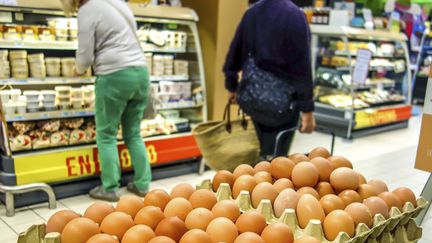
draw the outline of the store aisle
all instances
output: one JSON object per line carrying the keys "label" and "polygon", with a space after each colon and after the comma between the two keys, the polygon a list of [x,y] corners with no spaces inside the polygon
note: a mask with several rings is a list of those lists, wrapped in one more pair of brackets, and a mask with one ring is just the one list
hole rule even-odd
{"label": "store aisle", "polygon": [[[364,174],[367,179],[378,178],[382,179],[387,182],[390,190],[400,186],[407,186],[413,189],[416,194],[420,194],[427,179],[430,174],[414,169],[414,162],[419,133],[420,121],[420,117],[414,117],[411,121],[410,127],[405,129],[348,141],[337,138],[335,148],[335,154],[342,155],[348,158],[353,162],[355,169]],[[5,208],[2,204],[0,207],[0,235],[2,236],[0,242],[11,243],[16,241],[18,233],[23,231],[31,225],[45,222],[54,212],[66,208],[82,213],[94,200],[85,195],[64,199],[58,201],[58,208],[55,210],[48,210],[46,204],[37,205],[18,209],[15,217],[10,218],[5,216]],[[317,146],[328,146],[330,143],[330,136],[316,133],[311,135],[297,135],[291,150],[293,152],[306,152]],[[152,188],[161,188],[169,191],[174,185],[180,182],[186,182],[195,185],[204,179],[211,178],[215,173],[211,171],[207,171],[201,176],[191,174],[152,182]],[[419,243],[428,243],[432,242],[432,213],[430,211],[423,224],[423,238]]]}

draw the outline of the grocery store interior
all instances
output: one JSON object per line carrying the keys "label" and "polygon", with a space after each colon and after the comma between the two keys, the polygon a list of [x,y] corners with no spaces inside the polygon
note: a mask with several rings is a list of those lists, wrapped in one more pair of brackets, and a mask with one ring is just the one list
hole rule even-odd
{"label": "grocery store interior", "polygon": [[[432,243],[432,210],[428,210],[432,197],[432,80],[432,69],[432,0],[159,0],[0,0],[0,135],[0,242],[39,243],[99,242],[202,243],[218,242],[243,243],[314,243],[319,242]],[[301,56],[311,68],[313,114],[317,127],[312,133],[302,133],[302,115],[287,155],[261,157],[255,118],[242,116],[237,104],[227,105],[229,93],[226,83],[230,53],[235,48],[244,14],[280,5],[301,15],[296,23],[305,23],[310,28],[300,28],[308,37],[304,45],[309,56]],[[64,2],[79,5],[81,10],[92,4],[128,6],[137,23],[136,39],[131,35],[123,42],[139,43],[134,51],[142,54],[149,74],[147,108],[141,119],[139,141],[143,140],[151,169],[152,181],[143,196],[135,183],[138,177],[133,169],[137,162],[131,159],[137,153],[128,151],[126,130],[115,127],[113,137],[119,157],[119,191],[111,194],[100,186],[104,163],[96,142],[100,129],[95,121],[100,111],[98,84],[111,75],[98,73],[105,60],[93,59],[99,48],[106,48],[98,37],[92,37],[94,49],[83,54],[81,38],[88,32],[75,9],[70,16],[64,8]],[[120,195],[120,200],[102,200],[90,192],[95,187],[108,195]],[[79,75],[80,55],[91,53],[93,60]],[[274,33],[274,38],[285,38],[286,33]],[[125,14],[114,13],[123,21],[128,18]],[[128,31],[134,26],[128,24],[124,29]],[[95,24],[91,28],[103,28]]]}

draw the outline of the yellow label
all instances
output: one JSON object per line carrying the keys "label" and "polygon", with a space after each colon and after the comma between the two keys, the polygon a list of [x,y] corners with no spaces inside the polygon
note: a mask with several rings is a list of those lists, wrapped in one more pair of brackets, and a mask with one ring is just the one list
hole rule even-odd
{"label": "yellow label", "polygon": [[355,120],[356,122],[355,129],[357,129],[374,126],[382,124],[385,124],[397,121],[397,115],[395,110],[389,110],[385,111],[373,111],[375,112],[362,111],[356,112],[356,116]]}

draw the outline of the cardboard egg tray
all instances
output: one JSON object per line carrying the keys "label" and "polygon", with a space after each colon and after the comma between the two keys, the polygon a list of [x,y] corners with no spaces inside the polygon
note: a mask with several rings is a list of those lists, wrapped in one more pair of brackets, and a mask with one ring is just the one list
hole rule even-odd
{"label": "cardboard egg tray", "polygon": [[[413,219],[418,216],[421,211],[427,206],[428,202],[422,198],[417,199],[417,208],[414,207],[412,203],[406,203],[402,213],[398,208],[394,207],[390,210],[390,215],[389,219],[385,219],[381,214],[375,215],[372,230],[366,224],[359,224],[356,229],[355,235],[352,239],[346,232],[341,232],[334,241],[328,241],[325,237],[322,225],[319,220],[311,220],[304,230],[298,225],[296,213],[294,209],[286,209],[279,219],[274,215],[273,206],[269,200],[262,200],[256,209],[252,207],[251,197],[248,191],[242,191],[235,201],[232,196],[232,192],[228,184],[222,183],[219,187],[216,193],[217,200],[234,200],[240,208],[241,212],[255,210],[263,214],[266,219],[267,223],[275,222],[282,222],[290,226],[296,239],[304,235],[312,236],[324,243],[415,243],[422,237],[422,230]],[[211,180],[204,180],[201,184],[197,186],[197,189],[205,189],[212,190],[212,185]]]}

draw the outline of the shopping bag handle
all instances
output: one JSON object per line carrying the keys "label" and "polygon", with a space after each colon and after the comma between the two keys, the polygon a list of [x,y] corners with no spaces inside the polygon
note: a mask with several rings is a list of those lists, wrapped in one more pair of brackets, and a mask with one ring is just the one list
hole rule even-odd
{"label": "shopping bag handle", "polygon": [[[223,120],[226,121],[226,126],[225,124],[226,130],[229,134],[230,133],[232,132],[231,115],[231,108],[232,100],[233,99],[229,100],[224,110]],[[242,119],[241,124],[244,130],[247,130],[248,124],[245,114],[242,112],[241,112],[241,108],[239,108],[238,113],[240,116],[240,112],[242,115]]]}

